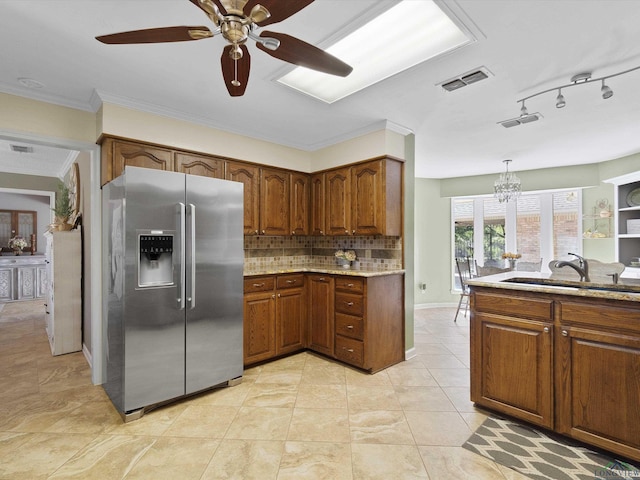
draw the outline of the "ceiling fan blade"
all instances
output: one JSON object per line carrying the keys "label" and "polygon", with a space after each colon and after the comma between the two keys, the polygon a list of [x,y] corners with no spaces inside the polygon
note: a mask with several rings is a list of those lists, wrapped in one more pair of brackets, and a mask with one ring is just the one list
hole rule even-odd
{"label": "ceiling fan blade", "polygon": [[99,41],[106,44],[134,44],[175,42],[197,40],[213,36],[213,33],[205,26],[177,26],[173,27],[164,27],[123,32],[94,37]]}
{"label": "ceiling fan blade", "polygon": [[244,95],[248,83],[250,67],[250,55],[246,45],[238,46],[242,51],[242,57],[235,61],[230,54],[234,47],[233,45],[227,45],[224,49],[221,58],[221,64],[224,82],[231,97]]}
{"label": "ceiling fan blade", "polygon": [[263,38],[274,38],[280,41],[278,49],[272,50],[260,43],[256,43],[256,47],[274,57],[287,62],[329,74],[345,77],[350,74],[353,68],[347,64],[330,54],[314,46],[296,38],[285,34],[275,32],[263,31],[259,36]]}
{"label": "ceiling fan blade", "polygon": [[252,9],[258,4],[262,5],[264,7],[270,12],[271,16],[263,21],[258,22],[259,26],[264,26],[282,21],[298,12],[313,2],[315,0],[248,0],[243,11],[247,16],[250,15]]}
{"label": "ceiling fan blade", "polygon": [[[199,0],[188,0],[209,15],[212,12],[208,11],[207,7],[202,5]],[[226,10],[222,4],[219,0],[211,0],[218,8],[220,12],[223,16],[227,14]]]}

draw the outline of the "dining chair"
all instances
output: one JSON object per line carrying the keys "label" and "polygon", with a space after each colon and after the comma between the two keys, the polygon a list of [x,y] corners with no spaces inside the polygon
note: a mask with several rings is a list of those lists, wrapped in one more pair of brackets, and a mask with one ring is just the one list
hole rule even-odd
{"label": "dining chair", "polygon": [[471,261],[469,258],[456,258],[456,266],[460,282],[461,290],[460,298],[454,319],[454,323],[457,321],[457,317],[464,301],[465,306],[464,315],[466,317],[469,307],[469,303],[470,293],[467,281],[472,278]]}

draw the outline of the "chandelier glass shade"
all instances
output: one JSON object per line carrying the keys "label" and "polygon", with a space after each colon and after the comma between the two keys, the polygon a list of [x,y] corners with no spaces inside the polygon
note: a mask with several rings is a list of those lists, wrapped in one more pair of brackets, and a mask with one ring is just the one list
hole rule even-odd
{"label": "chandelier glass shade", "polygon": [[500,174],[499,178],[494,183],[494,195],[498,200],[501,203],[516,199],[521,193],[521,183],[519,178],[513,172],[509,172],[509,164],[512,160],[503,160],[506,166],[506,171]]}

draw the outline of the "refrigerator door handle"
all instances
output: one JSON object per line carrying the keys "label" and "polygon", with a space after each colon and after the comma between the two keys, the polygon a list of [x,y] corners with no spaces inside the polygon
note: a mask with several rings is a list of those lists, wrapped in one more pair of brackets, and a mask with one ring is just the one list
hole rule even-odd
{"label": "refrigerator door handle", "polygon": [[186,263],[186,248],[185,244],[186,236],[186,224],[185,220],[186,208],[184,203],[179,202],[177,206],[179,210],[179,220],[180,242],[180,254],[179,258],[180,262],[179,295],[178,302],[180,311],[185,309],[185,297],[186,291],[185,287]]}
{"label": "refrigerator door handle", "polygon": [[191,260],[191,270],[190,293],[190,297],[187,299],[190,303],[190,309],[194,309],[196,304],[196,291],[195,287],[196,279],[196,243],[195,239],[196,227],[196,208],[194,204],[189,204],[191,220],[191,233],[190,238]]}

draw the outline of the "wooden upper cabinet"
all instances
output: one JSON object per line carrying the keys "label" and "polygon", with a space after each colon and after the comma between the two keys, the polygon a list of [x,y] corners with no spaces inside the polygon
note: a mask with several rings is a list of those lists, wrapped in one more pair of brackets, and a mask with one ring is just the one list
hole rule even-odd
{"label": "wooden upper cabinet", "polygon": [[213,178],[224,179],[224,160],[212,157],[194,154],[175,152],[175,169],[177,172],[208,177]]}
{"label": "wooden upper cabinet", "polygon": [[122,174],[126,166],[131,166],[154,169],[173,171],[174,167],[172,150],[139,143],[107,138],[102,144],[102,185]]}
{"label": "wooden upper cabinet", "polygon": [[260,233],[266,235],[290,235],[290,173],[280,170],[261,168],[260,185]]}
{"label": "wooden upper cabinet", "polygon": [[239,162],[235,162],[227,161],[226,166],[225,179],[233,181],[244,183],[244,234],[254,235],[259,233],[259,184],[260,180],[258,167]]}
{"label": "wooden upper cabinet", "polygon": [[325,212],[325,221],[326,233],[329,235],[351,235],[351,185],[350,166],[326,172],[325,177],[325,199],[326,203]]}
{"label": "wooden upper cabinet", "polygon": [[401,194],[401,163],[390,159],[381,159],[355,165],[351,169],[352,194],[351,233],[357,235],[377,235],[400,236],[401,232],[402,199]]}
{"label": "wooden upper cabinet", "polygon": [[312,174],[310,181],[310,207],[311,225],[310,227],[311,235],[317,236],[321,235],[325,235],[325,222],[326,218],[325,211],[325,173],[319,173],[317,174]]}
{"label": "wooden upper cabinet", "polygon": [[309,235],[309,218],[310,196],[310,176],[304,173],[291,172],[290,177],[290,227],[292,235]]}

